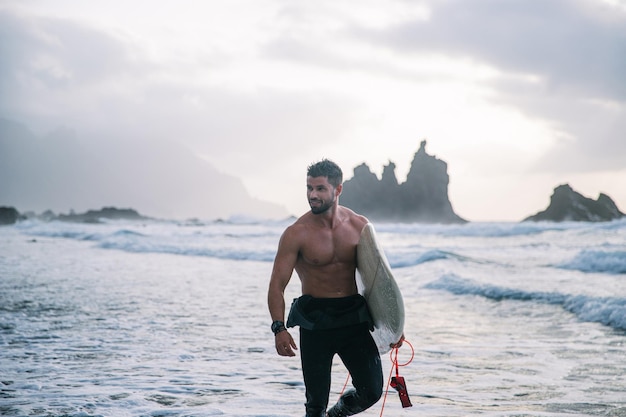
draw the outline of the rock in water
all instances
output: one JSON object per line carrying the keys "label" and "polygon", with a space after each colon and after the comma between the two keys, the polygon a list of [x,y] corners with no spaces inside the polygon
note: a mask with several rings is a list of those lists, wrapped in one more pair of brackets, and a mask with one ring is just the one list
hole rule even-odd
{"label": "rock in water", "polygon": [[4,207],[0,207],[0,225],[7,225],[16,223],[20,219],[20,215],[18,211],[13,207],[6,207],[2,206]]}
{"label": "rock in water", "polygon": [[586,221],[591,222],[608,221],[620,218],[626,216],[617,207],[611,198],[605,194],[601,193],[597,200],[590,199],[573,190],[568,184],[563,184],[555,188],[550,200],[549,206],[543,211],[528,217],[523,221],[553,221],[557,222],[566,221]]}

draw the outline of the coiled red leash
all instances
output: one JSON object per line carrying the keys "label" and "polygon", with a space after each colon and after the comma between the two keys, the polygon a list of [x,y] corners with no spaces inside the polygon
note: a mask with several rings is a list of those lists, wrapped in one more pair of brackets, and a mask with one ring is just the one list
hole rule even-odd
{"label": "coiled red leash", "polygon": [[[390,353],[390,358],[392,362],[392,366],[387,386],[383,400],[380,416],[382,417],[388,392],[390,386],[398,391],[399,397],[403,408],[412,407],[412,405],[408,393],[404,377],[399,375],[399,367],[410,365],[414,357],[414,349],[411,343],[405,339],[402,343],[408,345],[411,349],[411,356],[409,360],[401,365],[398,361],[398,354],[399,348],[394,348]],[[391,377],[395,367],[396,377]]]}
{"label": "coiled red leash", "polygon": [[411,348],[411,358],[404,364],[400,365],[398,362],[398,348],[393,349],[392,352],[395,351],[395,355],[393,359],[392,358],[392,363],[395,364],[396,376],[391,378],[390,384],[392,388],[396,389],[398,391],[400,400],[403,408],[412,407],[412,405],[408,393],[405,381],[403,377],[399,375],[399,366],[405,366],[412,362],[414,355],[414,351],[413,347],[410,343],[405,340],[404,343],[407,343]]}

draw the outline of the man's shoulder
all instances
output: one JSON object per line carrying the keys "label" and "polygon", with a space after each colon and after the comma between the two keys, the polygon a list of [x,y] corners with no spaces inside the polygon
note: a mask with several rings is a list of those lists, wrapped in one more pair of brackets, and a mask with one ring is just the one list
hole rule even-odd
{"label": "man's shoulder", "polygon": [[362,229],[370,221],[366,217],[353,211],[353,210],[347,207],[343,206],[339,206],[339,208],[346,219],[357,228]]}
{"label": "man's shoulder", "polygon": [[290,228],[300,228],[305,227],[311,223],[312,221],[313,216],[311,212],[306,212],[294,221],[289,227]]}
{"label": "man's shoulder", "polygon": [[287,235],[296,235],[305,231],[310,225],[310,221],[309,216],[306,214],[300,217],[285,229],[284,234]]}

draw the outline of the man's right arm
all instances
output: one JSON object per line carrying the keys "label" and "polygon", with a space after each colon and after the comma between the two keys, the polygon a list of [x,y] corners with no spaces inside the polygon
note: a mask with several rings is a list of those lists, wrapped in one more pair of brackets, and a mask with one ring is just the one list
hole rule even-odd
{"label": "man's right arm", "polygon": [[[284,291],[292,276],[299,253],[299,246],[295,235],[293,226],[287,228],[281,237],[275,259],[270,281],[268,292],[268,306],[272,321],[285,321],[285,306]],[[295,356],[294,349],[297,349],[295,342],[287,330],[283,330],[275,335],[275,343],[277,352],[282,356]]]}

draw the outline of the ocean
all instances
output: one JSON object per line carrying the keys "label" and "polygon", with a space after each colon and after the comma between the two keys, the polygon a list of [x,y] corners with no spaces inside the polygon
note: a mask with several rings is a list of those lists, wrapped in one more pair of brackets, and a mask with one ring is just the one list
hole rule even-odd
{"label": "ocean", "polygon": [[[98,225],[30,220],[0,228],[0,414],[8,416],[226,416],[283,417],[304,415],[304,391],[298,358],[282,358],[275,354],[265,293],[281,231],[291,222],[235,218],[224,221],[107,221]],[[361,416],[626,416],[626,223],[625,219],[606,223],[470,223],[462,225],[374,224],[405,301],[407,345],[398,351],[399,372],[405,379],[413,407],[403,409],[395,390]],[[333,367],[332,405],[347,382],[347,373],[338,359]],[[287,290],[287,302],[299,295],[299,282],[295,274]],[[382,356],[385,376],[394,374],[391,355]]]}

